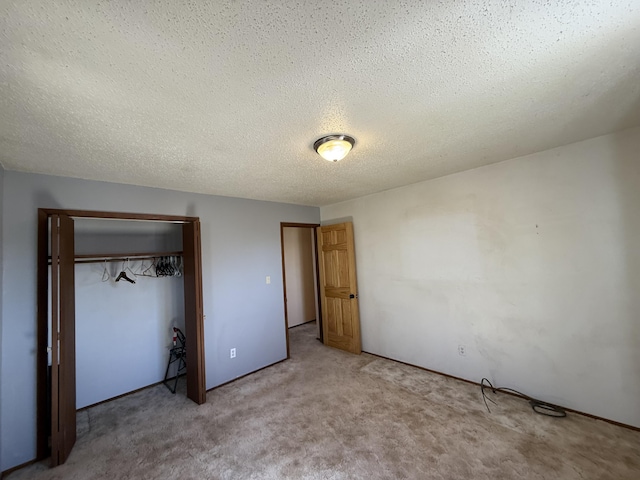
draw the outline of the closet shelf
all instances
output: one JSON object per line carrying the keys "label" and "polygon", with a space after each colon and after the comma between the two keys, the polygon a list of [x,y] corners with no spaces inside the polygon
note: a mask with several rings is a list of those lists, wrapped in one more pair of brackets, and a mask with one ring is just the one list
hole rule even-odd
{"label": "closet shelf", "polygon": [[[183,256],[183,251],[172,251],[170,252],[151,252],[137,253],[89,254],[75,255],[75,263],[86,263],[124,261],[128,259],[131,260],[141,260],[169,256]],[[51,264],[51,258],[49,255],[48,259],[48,263]]]}

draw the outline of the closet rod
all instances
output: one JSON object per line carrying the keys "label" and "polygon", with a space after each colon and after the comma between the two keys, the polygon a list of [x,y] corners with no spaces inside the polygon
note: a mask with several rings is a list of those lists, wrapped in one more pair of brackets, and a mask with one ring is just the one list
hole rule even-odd
{"label": "closet rod", "polygon": [[[142,260],[151,259],[168,256],[183,256],[183,251],[174,251],[172,252],[157,252],[135,253],[102,254],[84,254],[75,256],[75,263],[99,263],[107,261],[110,262],[132,260]],[[49,255],[48,262],[51,265],[51,258]]]}

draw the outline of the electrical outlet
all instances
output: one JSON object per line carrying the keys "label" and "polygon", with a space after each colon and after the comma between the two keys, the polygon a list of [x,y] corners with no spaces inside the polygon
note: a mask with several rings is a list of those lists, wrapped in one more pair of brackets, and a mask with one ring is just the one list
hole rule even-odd
{"label": "electrical outlet", "polygon": [[463,345],[459,345],[458,347],[458,351],[459,355],[464,356],[466,356],[466,347]]}
{"label": "electrical outlet", "polygon": [[271,278],[270,276],[266,276],[266,284],[270,284],[271,282]]}
{"label": "electrical outlet", "polygon": [[232,359],[236,357],[236,348],[231,348],[230,351],[230,358]]}

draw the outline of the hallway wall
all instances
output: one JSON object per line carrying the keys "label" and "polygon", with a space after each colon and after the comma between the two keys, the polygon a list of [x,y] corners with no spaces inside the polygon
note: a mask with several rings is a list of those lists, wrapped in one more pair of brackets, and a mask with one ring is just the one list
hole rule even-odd
{"label": "hallway wall", "polygon": [[285,227],[283,231],[283,238],[287,300],[287,307],[288,327],[290,328],[316,319],[316,298],[313,249],[313,228]]}

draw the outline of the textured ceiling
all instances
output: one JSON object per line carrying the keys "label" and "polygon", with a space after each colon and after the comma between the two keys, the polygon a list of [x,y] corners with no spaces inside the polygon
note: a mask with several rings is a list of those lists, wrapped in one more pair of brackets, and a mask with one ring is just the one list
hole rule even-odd
{"label": "textured ceiling", "polygon": [[[195,192],[314,205],[324,205],[640,125],[640,2],[575,0],[359,1],[166,1],[151,2],[71,0],[55,1],[0,3],[0,160],[6,169],[143,185]],[[357,138],[355,148],[345,160],[334,164],[320,159],[311,147],[318,136],[344,132]]]}

